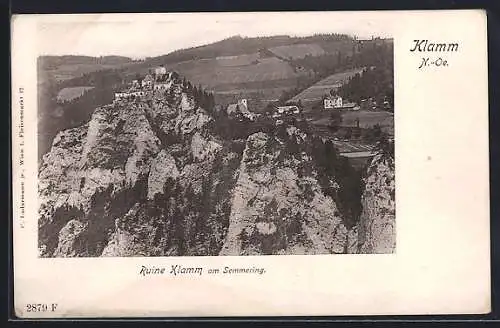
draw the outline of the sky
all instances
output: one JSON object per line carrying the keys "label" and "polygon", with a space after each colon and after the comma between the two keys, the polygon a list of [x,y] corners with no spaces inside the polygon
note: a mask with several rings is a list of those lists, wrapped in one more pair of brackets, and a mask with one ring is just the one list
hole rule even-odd
{"label": "sky", "polygon": [[364,38],[373,36],[392,37],[393,20],[387,12],[310,12],[260,13],[193,13],[161,14],[119,14],[41,15],[37,16],[37,47],[40,55],[87,55],[91,56],[120,55],[136,59],[161,55],[180,49],[212,43],[236,35],[247,37],[280,35],[305,36],[317,33],[343,33]]}

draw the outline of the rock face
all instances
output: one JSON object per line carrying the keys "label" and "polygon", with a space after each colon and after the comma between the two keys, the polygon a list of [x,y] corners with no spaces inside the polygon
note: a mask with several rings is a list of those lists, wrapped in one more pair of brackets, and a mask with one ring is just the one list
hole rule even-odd
{"label": "rock face", "polygon": [[[394,167],[389,160],[375,158],[369,167],[363,199],[364,208],[358,225],[348,229],[332,191],[324,193],[314,158],[307,151],[308,135],[293,125],[288,125],[281,136],[272,132],[250,132],[241,140],[223,140],[214,130],[215,119],[198,105],[190,86],[171,73],[167,90],[148,91],[141,99],[120,101],[96,109],[87,124],[58,133],[50,151],[43,158],[39,171],[39,250],[42,257],[240,255],[273,254],[324,254],[393,252],[394,248],[391,230],[394,226]],[[339,188],[337,181],[329,181],[329,186],[335,190]]]}
{"label": "rock face", "polygon": [[179,172],[174,158],[164,149],[154,158],[152,163],[148,178],[148,199],[152,200],[157,193],[163,193],[163,188],[166,182],[169,177],[175,179],[179,176]]}
{"label": "rock face", "polygon": [[257,133],[248,138],[239,171],[239,176],[233,195],[228,233],[220,255],[292,254],[344,253],[347,231],[344,226],[332,199],[324,195],[314,175],[299,177],[297,172],[299,165],[314,165],[305,153],[303,159],[297,159],[287,154],[278,140],[263,133]]}
{"label": "rock face", "polygon": [[385,156],[377,155],[373,159],[368,168],[365,180],[365,189],[362,198],[363,209],[359,220],[358,243],[358,253],[394,253],[396,248],[395,205],[395,180],[394,159]]}
{"label": "rock face", "polygon": [[[88,124],[60,132],[54,140],[51,150],[43,157],[39,173],[39,194],[41,202],[39,213],[39,247],[41,256],[93,256],[108,255],[118,239],[123,243],[126,234],[118,228],[119,222],[164,192],[164,186],[168,179],[179,180],[185,184],[196,183],[211,166],[222,146],[202,128],[213,119],[204,110],[198,107],[183,87],[181,81],[172,77],[169,91],[150,91],[144,98],[133,101],[119,101],[95,110]],[[136,240],[138,236],[132,236],[130,240]],[[125,252],[121,249],[117,254]]]}

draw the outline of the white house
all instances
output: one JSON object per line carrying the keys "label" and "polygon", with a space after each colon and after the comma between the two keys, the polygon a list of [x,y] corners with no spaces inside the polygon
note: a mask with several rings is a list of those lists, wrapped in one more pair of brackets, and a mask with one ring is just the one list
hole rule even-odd
{"label": "white house", "polygon": [[162,82],[158,83],[158,82],[154,84],[154,90],[166,90],[170,88],[171,84],[171,82],[166,83]]}
{"label": "white house", "polygon": [[166,68],[167,67],[161,66],[156,68],[155,69],[155,75],[158,76],[165,75],[167,73]]}
{"label": "white house", "polygon": [[332,97],[328,97],[324,99],[324,109],[326,109],[341,108],[343,105],[343,101],[341,97],[339,96],[336,96]]}

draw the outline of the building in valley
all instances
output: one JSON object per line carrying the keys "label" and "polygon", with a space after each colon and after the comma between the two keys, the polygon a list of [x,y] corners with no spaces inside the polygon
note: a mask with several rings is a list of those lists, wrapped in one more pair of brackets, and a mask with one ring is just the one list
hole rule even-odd
{"label": "building in valley", "polygon": [[238,112],[244,112],[248,111],[248,104],[247,99],[239,99],[236,104],[229,104],[227,108],[227,114],[229,115],[234,114]]}

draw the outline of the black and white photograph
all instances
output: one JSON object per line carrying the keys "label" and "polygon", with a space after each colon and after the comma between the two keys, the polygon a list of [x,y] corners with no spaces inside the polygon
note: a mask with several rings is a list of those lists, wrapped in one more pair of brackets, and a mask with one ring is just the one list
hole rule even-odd
{"label": "black and white photograph", "polygon": [[11,95],[12,205],[13,310],[18,318],[172,318],[191,317],[344,316],[482,314],[491,312],[488,62],[487,14],[480,10],[405,11],[331,11],[39,14],[12,15]]}
{"label": "black and white photograph", "polygon": [[384,31],[346,21],[332,22],[319,16],[308,24],[261,24],[257,21],[203,19],[199,26],[181,16],[175,20],[112,22],[45,22],[38,25],[37,87],[38,91],[38,257],[112,257],[290,255],[396,253],[396,239],[394,133],[394,62],[393,37]]}

